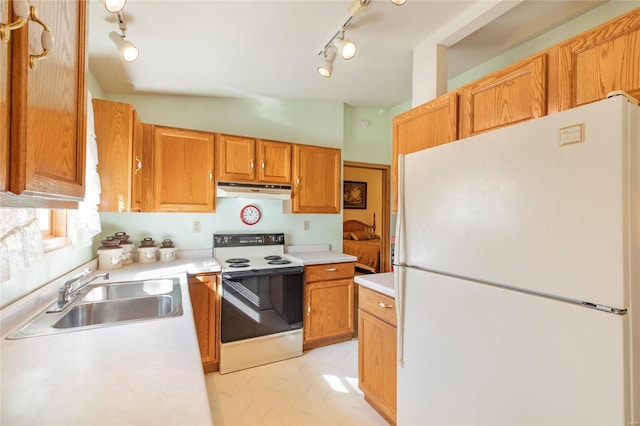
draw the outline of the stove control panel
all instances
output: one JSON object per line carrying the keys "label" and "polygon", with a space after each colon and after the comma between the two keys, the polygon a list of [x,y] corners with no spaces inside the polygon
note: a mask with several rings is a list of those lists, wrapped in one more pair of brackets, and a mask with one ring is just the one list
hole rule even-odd
{"label": "stove control panel", "polygon": [[213,248],[229,247],[256,246],[279,245],[285,245],[284,233],[271,233],[267,234],[213,234]]}

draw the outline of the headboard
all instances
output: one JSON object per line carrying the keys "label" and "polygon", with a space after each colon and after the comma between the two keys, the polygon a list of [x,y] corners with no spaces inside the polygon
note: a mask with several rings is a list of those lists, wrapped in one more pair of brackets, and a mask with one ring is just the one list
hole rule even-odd
{"label": "headboard", "polygon": [[343,226],[343,232],[347,232],[364,231],[370,232],[374,234],[376,229],[375,212],[373,215],[373,221],[372,225],[364,224],[366,223],[356,220],[348,220],[344,221]]}

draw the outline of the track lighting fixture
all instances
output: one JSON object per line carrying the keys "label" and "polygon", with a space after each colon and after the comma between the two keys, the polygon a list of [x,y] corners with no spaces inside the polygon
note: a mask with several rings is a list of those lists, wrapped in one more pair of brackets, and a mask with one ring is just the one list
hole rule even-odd
{"label": "track lighting fixture", "polygon": [[120,7],[118,11],[113,12],[117,19],[120,34],[114,31],[109,33],[109,38],[115,43],[120,54],[126,62],[133,62],[139,57],[139,49],[130,41],[126,39],[125,33],[127,29],[123,8],[127,0],[104,0],[105,7],[109,10],[109,6]]}
{"label": "track lighting fixture", "polygon": [[334,44],[338,50],[338,51],[343,59],[348,60],[354,57],[356,53],[357,49],[356,43],[351,40],[344,38],[344,30],[340,30],[340,35],[334,39]]}
{"label": "track lighting fixture", "polygon": [[124,7],[126,3],[126,0],[102,0],[104,4],[104,6],[107,11],[111,13],[116,13],[121,11]]}
{"label": "track lighting fixture", "polygon": [[332,47],[323,49],[323,59],[317,69],[321,76],[327,78],[331,77],[333,70],[333,63],[337,55],[336,50]]}
{"label": "track lighting fixture", "polygon": [[139,55],[139,51],[135,45],[130,41],[126,39],[124,33],[121,35],[114,31],[109,33],[109,37],[116,45],[123,59],[127,62],[132,62],[136,60]]}
{"label": "track lighting fixture", "polygon": [[405,4],[407,0],[391,0],[391,2],[395,5],[396,5],[400,6]]}

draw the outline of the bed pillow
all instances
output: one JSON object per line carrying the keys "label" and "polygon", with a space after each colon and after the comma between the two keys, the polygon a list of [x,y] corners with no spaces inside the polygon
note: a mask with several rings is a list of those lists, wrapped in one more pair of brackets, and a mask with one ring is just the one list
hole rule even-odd
{"label": "bed pillow", "polygon": [[373,238],[373,234],[369,232],[365,231],[353,231],[355,232],[351,232],[352,239],[355,240],[368,240]]}
{"label": "bed pillow", "polygon": [[343,232],[343,240],[352,240],[352,237],[351,232]]}

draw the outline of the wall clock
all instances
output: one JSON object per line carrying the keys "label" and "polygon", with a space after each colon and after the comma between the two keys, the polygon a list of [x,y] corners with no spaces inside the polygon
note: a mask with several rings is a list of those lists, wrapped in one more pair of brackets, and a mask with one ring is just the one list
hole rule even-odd
{"label": "wall clock", "polygon": [[260,220],[261,216],[260,210],[254,205],[246,205],[241,209],[240,213],[240,217],[243,223],[248,225],[252,225],[256,224]]}

